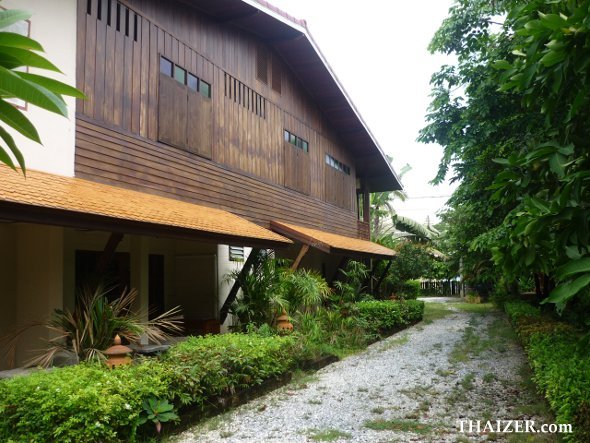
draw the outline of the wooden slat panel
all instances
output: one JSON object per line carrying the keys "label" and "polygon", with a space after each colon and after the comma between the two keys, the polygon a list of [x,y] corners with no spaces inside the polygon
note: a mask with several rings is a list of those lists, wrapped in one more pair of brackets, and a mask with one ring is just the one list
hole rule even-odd
{"label": "wooden slat panel", "polygon": [[177,147],[186,148],[187,144],[187,100],[186,87],[182,85],[172,78],[161,73],[159,86],[160,90],[160,97],[158,115],[158,139],[163,142]]}
{"label": "wooden slat panel", "polygon": [[209,159],[211,158],[212,150],[212,129],[211,125],[212,115],[212,110],[211,99],[205,98],[198,92],[188,91],[188,113],[189,117],[187,123],[187,140],[189,151]]}

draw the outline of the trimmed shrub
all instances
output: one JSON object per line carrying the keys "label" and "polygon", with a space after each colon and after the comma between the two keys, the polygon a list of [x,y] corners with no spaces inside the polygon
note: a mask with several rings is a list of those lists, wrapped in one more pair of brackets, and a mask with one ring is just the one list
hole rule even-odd
{"label": "trimmed shrub", "polygon": [[533,372],[533,379],[543,392],[555,414],[557,423],[572,424],[574,434],[563,434],[565,441],[577,442],[590,441],[590,355],[581,351],[580,336],[572,326],[541,316],[539,309],[522,302],[515,302],[505,304],[505,309],[526,349]]}
{"label": "trimmed shrub", "polygon": [[233,392],[239,388],[261,384],[265,380],[288,371],[294,363],[293,347],[296,340],[292,337],[262,337],[255,334],[228,334],[193,338],[172,347],[164,359],[146,359],[135,365],[108,370],[97,364],[86,364],[38,372],[0,382],[0,441],[71,441],[80,442],[103,441],[135,441],[144,400],[152,398],[169,400],[177,405],[202,405],[213,396]]}
{"label": "trimmed shrub", "polygon": [[355,304],[355,314],[363,324],[369,333],[375,336],[403,327],[420,320],[422,317],[424,309],[424,302],[415,300],[399,301],[393,301],[389,300],[381,301],[372,300],[359,302]]}

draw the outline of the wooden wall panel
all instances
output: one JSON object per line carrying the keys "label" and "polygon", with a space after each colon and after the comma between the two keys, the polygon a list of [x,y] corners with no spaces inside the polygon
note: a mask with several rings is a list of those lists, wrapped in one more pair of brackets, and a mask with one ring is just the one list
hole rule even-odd
{"label": "wooden wall panel", "polygon": [[[242,172],[243,177],[256,177],[263,182],[283,187],[292,171],[299,179],[293,185],[308,197],[285,189],[286,197],[328,202],[345,209],[349,217],[356,214],[354,160],[298,81],[288,70],[273,49],[269,47],[269,80],[266,85],[255,78],[256,48],[262,43],[248,33],[212,20],[186,5],[173,0],[163,2],[156,0],[101,0],[101,20],[97,19],[99,1],[92,0],[92,14],[86,14],[87,0],[79,0],[78,28],[79,32],[77,83],[89,98],[78,107],[78,116],[83,120],[138,140],[133,149],[140,145],[167,151],[171,148],[159,144],[157,140],[168,139],[158,134],[158,112],[161,102],[167,100],[159,89],[159,58],[163,55],[211,84],[211,111],[209,120],[202,118],[188,126],[190,131],[203,133],[205,138],[210,139],[209,149],[198,146],[195,152],[210,158],[220,166],[219,173],[229,170]],[[309,142],[308,161],[299,172],[287,170],[283,137],[284,128]],[[353,168],[350,176],[336,178],[326,173],[325,160],[326,152]],[[97,176],[102,167],[94,153],[94,157],[76,156],[76,171],[89,176]],[[144,151],[136,152],[128,149],[124,158],[116,156],[110,158],[125,164],[136,162],[142,166]],[[281,72],[281,94],[272,89],[272,65]],[[122,172],[108,172],[109,179],[117,181]],[[96,137],[103,138],[106,131],[94,131]],[[144,177],[150,170],[140,173],[137,165],[137,177]],[[107,21],[107,8],[110,3],[111,16]],[[117,31],[117,4],[119,8],[119,27]],[[178,155],[191,155],[178,151]],[[86,132],[85,143],[89,142]]]}
{"label": "wooden wall panel", "polygon": [[77,120],[76,149],[76,176],[83,178],[180,199],[191,202],[225,209],[268,228],[269,220],[279,220],[332,231],[343,235],[356,236],[358,232],[356,214],[319,200],[226,168],[213,162],[168,146],[140,139],[132,135],[102,127],[79,116]]}

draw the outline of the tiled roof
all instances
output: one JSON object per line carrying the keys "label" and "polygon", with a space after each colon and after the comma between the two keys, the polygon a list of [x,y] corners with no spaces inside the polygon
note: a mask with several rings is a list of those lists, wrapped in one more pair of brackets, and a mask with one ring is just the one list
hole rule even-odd
{"label": "tiled roof", "polygon": [[[265,242],[289,244],[289,240],[273,232],[226,211],[198,205],[173,199],[121,188],[81,179],[61,176],[37,171],[27,171],[26,178],[20,173],[3,166],[0,169],[0,217],[3,209],[8,204],[24,205],[28,208],[49,209],[100,217],[170,228],[177,228],[194,235],[197,239],[200,234],[208,234],[220,239],[224,235]],[[39,223],[44,223],[40,217]]]}
{"label": "tiled roof", "polygon": [[281,222],[271,221],[271,229],[294,240],[304,243],[328,253],[336,253],[354,256],[370,256],[382,258],[392,258],[396,255],[395,251],[373,242],[341,235],[319,230]]}

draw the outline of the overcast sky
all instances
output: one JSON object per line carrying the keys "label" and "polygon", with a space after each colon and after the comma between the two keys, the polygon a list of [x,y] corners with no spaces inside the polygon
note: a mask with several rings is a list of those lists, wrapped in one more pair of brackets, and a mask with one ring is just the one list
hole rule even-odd
{"label": "overcast sky", "polygon": [[403,177],[403,185],[410,198],[404,203],[398,202],[395,206],[399,213],[423,223],[428,215],[433,222],[437,213],[453,190],[449,185],[432,186],[427,183],[435,176],[441,155],[441,147],[434,145],[423,145],[415,141],[419,131],[425,124],[424,119],[429,102],[431,74],[447,61],[444,57],[430,55],[426,48],[432,36],[446,16],[453,0],[418,0],[410,1],[364,0],[269,0],[273,4],[298,18],[305,19],[312,35],[384,151],[394,157],[394,167],[398,172],[407,162],[413,169]]}

